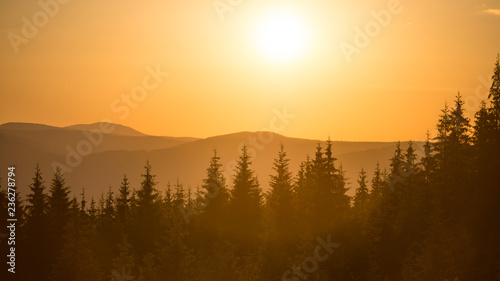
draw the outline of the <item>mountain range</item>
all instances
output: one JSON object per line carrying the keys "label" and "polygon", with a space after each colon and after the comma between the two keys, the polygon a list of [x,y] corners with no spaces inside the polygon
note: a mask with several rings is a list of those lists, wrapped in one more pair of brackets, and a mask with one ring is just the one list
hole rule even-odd
{"label": "mountain range", "polygon": [[[28,187],[38,162],[42,171],[46,186],[49,187],[56,167],[61,167],[66,182],[76,197],[84,188],[87,196],[99,197],[111,187],[115,193],[125,173],[133,188],[138,188],[146,161],[152,165],[152,172],[156,174],[157,188],[161,191],[165,190],[168,184],[175,184],[178,180],[187,188],[195,188],[201,185],[211,158],[216,150],[231,185],[232,171],[240,153],[242,145],[246,144],[252,155],[253,167],[265,192],[269,189],[269,175],[273,174],[272,165],[282,143],[290,159],[290,167],[295,176],[302,161],[314,156],[318,143],[325,147],[324,141],[288,137],[270,132],[242,132],[205,138],[153,136],[142,133],[132,128],[121,125],[105,123],[81,124],[64,127],[56,127],[42,124],[24,123],[5,123],[0,126],[0,177],[5,180],[1,183],[4,187],[7,174],[7,167],[14,165],[16,169],[16,183],[23,196],[27,194]],[[395,148],[395,142],[358,142],[332,141],[333,151],[337,167],[341,165],[348,179],[350,189],[349,194],[353,194],[356,187],[359,172],[363,167],[370,179],[378,161],[382,169],[387,168]],[[414,142],[419,156],[422,156],[422,142]],[[407,143],[402,143],[403,150],[407,147]]]}

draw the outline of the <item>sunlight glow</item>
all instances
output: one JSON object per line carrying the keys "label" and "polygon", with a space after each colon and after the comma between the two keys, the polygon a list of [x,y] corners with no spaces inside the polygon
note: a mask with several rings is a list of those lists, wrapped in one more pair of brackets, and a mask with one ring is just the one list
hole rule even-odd
{"label": "sunlight glow", "polygon": [[257,27],[256,34],[256,42],[260,51],[268,58],[279,62],[289,61],[297,58],[303,54],[308,44],[309,36],[309,31],[306,25],[300,17],[287,11],[280,11],[268,14],[262,19]]}

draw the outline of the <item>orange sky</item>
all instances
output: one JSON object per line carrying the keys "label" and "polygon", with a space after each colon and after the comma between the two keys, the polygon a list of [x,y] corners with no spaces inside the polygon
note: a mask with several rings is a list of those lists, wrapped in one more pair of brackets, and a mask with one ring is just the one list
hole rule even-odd
{"label": "orange sky", "polygon": [[[0,42],[0,122],[36,122],[59,126],[108,120],[132,127],[142,132],[157,135],[205,137],[240,131],[255,131],[269,128],[276,111],[286,107],[288,112],[295,115],[280,133],[289,136],[317,139],[390,141],[395,140],[423,140],[427,129],[432,130],[445,101],[451,101],[459,89],[466,98],[473,100],[477,88],[480,97],[485,95],[482,80],[491,76],[496,55],[500,50],[500,5],[498,1],[400,0],[398,13],[376,31],[368,44],[347,59],[341,48],[342,44],[355,45],[356,28],[364,29],[374,21],[373,13],[385,10],[397,0],[310,1],[217,0],[219,5],[233,5],[222,16],[214,9],[214,1],[106,0],[69,1],[41,0],[48,5],[44,8],[36,1],[0,1],[0,31],[3,38]],[[277,61],[265,56],[258,48],[255,35],[265,18],[285,10],[300,18],[307,36],[307,48],[288,61]],[[126,98],[147,85],[146,94],[135,93],[136,102],[126,103]],[[170,75],[150,79],[149,74],[156,68]],[[38,30],[29,29],[23,18]],[[472,103],[465,109],[476,109]]]}

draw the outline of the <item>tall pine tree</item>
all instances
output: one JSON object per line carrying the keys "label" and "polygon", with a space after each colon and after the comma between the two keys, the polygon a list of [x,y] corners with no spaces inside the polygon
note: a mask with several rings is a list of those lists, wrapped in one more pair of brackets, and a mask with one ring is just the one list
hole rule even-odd
{"label": "tall pine tree", "polygon": [[230,213],[230,233],[232,240],[238,244],[241,248],[246,250],[253,249],[260,244],[262,237],[262,193],[255,173],[250,167],[252,163],[246,146],[243,146],[240,157],[235,168],[235,175],[233,181],[233,188],[231,192]]}
{"label": "tall pine tree", "polygon": [[[24,230],[24,241],[21,245],[25,253],[21,256],[25,257],[23,261],[25,268],[19,272],[29,274],[36,272],[36,276],[37,280],[48,280],[50,267],[50,257],[48,256],[50,245],[47,243],[49,238],[48,211],[48,198],[45,192],[45,187],[41,172],[38,164],[36,165],[34,178],[32,178],[33,182],[29,186],[30,192],[27,196],[27,208],[25,225]],[[31,278],[36,277],[31,275]]]}

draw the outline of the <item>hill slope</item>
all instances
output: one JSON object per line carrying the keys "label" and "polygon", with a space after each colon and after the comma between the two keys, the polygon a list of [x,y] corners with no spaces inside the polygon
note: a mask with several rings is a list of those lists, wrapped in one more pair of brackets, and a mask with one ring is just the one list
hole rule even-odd
{"label": "hill slope", "polygon": [[[296,173],[301,163],[309,155],[314,155],[318,141],[305,139],[291,138],[267,132],[241,132],[203,139],[121,135],[105,134],[100,145],[94,147],[92,153],[82,158],[80,164],[64,175],[75,194],[81,193],[83,186],[89,196],[98,196],[110,186],[117,188],[124,174],[128,176],[133,187],[138,188],[146,159],[151,162],[160,191],[165,189],[168,182],[174,183],[178,179],[188,187],[194,188],[200,184],[215,148],[221,159],[224,168],[228,173],[226,177],[230,178],[242,145],[246,144],[253,156],[253,166],[264,190],[268,189],[269,176],[272,172],[272,164],[282,142],[288,154],[292,171]],[[18,185],[24,196],[31,180],[36,163],[40,163],[46,184],[50,185],[54,161],[66,165],[67,146],[75,150],[78,143],[86,139],[81,129],[94,129],[87,126],[74,126],[70,128],[44,127],[21,125],[22,129],[7,129],[0,124],[0,168],[5,171],[8,165],[16,165]],[[351,183],[356,183],[358,173],[362,167],[371,175],[377,162],[380,161],[381,167],[387,166],[396,144],[389,142],[343,142],[333,141],[334,155],[337,159],[337,168],[341,163]],[[134,135],[134,129],[124,131]],[[417,143],[418,148],[423,143]],[[350,185],[355,188],[355,184]]]}

